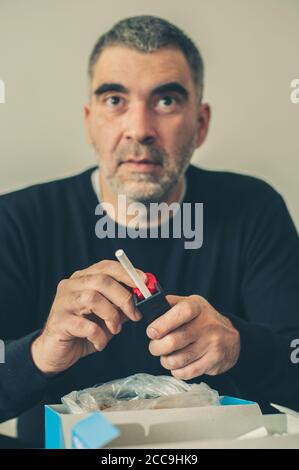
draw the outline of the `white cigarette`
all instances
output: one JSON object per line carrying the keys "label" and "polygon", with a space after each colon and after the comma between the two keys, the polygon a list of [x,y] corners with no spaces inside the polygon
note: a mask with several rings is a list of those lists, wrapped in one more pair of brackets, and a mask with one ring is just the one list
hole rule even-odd
{"label": "white cigarette", "polygon": [[121,249],[120,249],[115,252],[116,259],[117,258],[124,268],[144,297],[144,298],[148,298],[152,295],[151,293],[145,284],[140,277],[130,261],[123,250]]}

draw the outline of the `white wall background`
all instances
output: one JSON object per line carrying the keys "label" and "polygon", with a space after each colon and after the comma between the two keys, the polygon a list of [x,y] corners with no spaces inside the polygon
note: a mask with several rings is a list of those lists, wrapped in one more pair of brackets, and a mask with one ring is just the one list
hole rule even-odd
{"label": "white wall background", "polygon": [[118,19],[139,14],[152,14],[162,16],[183,28],[200,46],[206,65],[206,83],[205,100],[211,103],[213,114],[211,129],[207,142],[195,156],[194,161],[202,166],[214,169],[225,169],[255,175],[268,181],[284,196],[295,221],[299,227],[298,181],[299,161],[299,106],[290,102],[290,81],[299,76],[299,0],[150,0],[7,0],[0,0],[0,77],[6,84],[6,104],[0,104],[0,193],[31,184],[79,172],[96,162],[85,140],[82,109],[87,90],[86,69],[88,56],[98,36],[112,26]]}

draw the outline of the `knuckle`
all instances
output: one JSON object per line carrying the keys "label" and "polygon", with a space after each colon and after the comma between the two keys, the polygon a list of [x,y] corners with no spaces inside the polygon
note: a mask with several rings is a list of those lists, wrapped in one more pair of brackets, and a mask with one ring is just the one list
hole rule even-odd
{"label": "knuckle", "polygon": [[215,347],[219,347],[218,346],[221,340],[221,333],[217,327],[213,325],[208,328],[209,339],[210,343],[211,344]]}
{"label": "knuckle", "polygon": [[55,319],[55,320],[51,322],[51,330],[59,331],[60,330],[70,332],[71,336],[76,336],[77,332],[82,330],[84,327],[84,320],[80,316],[69,314],[68,314],[59,319]]}
{"label": "knuckle", "polygon": [[168,358],[166,362],[168,365],[170,369],[177,369],[181,367],[182,367],[182,366],[179,359],[177,358]]}
{"label": "knuckle", "polygon": [[196,359],[197,356],[196,355],[193,351],[189,350],[191,351],[186,351],[184,355],[184,364],[182,365],[188,364],[192,362]]}
{"label": "knuckle", "polygon": [[211,344],[212,342],[216,348],[217,346],[218,348],[219,338],[219,334],[217,332],[213,332],[210,337]]}
{"label": "knuckle", "polygon": [[80,281],[83,285],[87,285],[89,283],[92,276],[89,274],[85,274],[82,276],[80,276]]}
{"label": "knuckle", "polygon": [[80,308],[85,302],[84,301],[86,294],[85,292],[79,291],[73,293],[73,297],[76,303],[79,304]]}
{"label": "knuckle", "polygon": [[209,373],[207,374],[211,376],[215,376],[217,375],[221,372],[221,368],[216,359],[215,357],[214,360],[214,365],[209,369],[207,373]]}
{"label": "knuckle", "polygon": [[195,294],[193,295],[191,295],[190,298],[199,303],[203,306],[207,305],[208,304],[207,300],[203,297],[199,295]]}
{"label": "knuckle", "polygon": [[92,291],[78,291],[73,293],[73,296],[74,300],[78,307],[80,313],[86,313],[91,312],[91,308],[94,303],[94,292]]}
{"label": "knuckle", "polygon": [[181,307],[187,320],[192,319],[193,315],[193,309],[191,303],[187,301],[182,301],[181,303]]}
{"label": "knuckle", "polygon": [[112,321],[117,323],[117,325],[120,324],[121,321],[118,309],[112,305],[111,306],[111,319]]}
{"label": "knuckle", "polygon": [[82,302],[82,297],[83,293],[81,291],[77,291],[73,293],[73,298],[76,303],[80,306],[81,306]]}
{"label": "knuckle", "polygon": [[67,286],[68,282],[68,280],[67,279],[64,279],[60,280],[60,281],[57,286],[57,291],[61,291],[62,290]]}
{"label": "knuckle", "polygon": [[160,358],[160,362],[163,367],[168,370],[174,369],[175,368],[171,365],[171,361],[168,360],[167,356],[161,356]]}
{"label": "knuckle", "polygon": [[109,264],[112,262],[108,260],[101,260],[97,265],[100,270],[105,270]]}
{"label": "knuckle", "polygon": [[80,270],[76,270],[70,277],[71,279],[74,278],[79,277],[81,275],[81,271]]}
{"label": "knuckle", "polygon": [[88,328],[89,332],[88,330],[88,335],[89,337],[93,337],[97,335],[98,333],[98,325],[96,325],[96,323],[90,321],[90,324]]}
{"label": "knuckle", "polygon": [[128,291],[122,298],[120,304],[120,308],[124,311],[125,311],[129,308],[133,306],[133,294]]}
{"label": "knuckle", "polygon": [[168,348],[172,349],[170,350],[175,350],[177,345],[177,341],[175,337],[173,336],[175,335],[168,335],[167,340],[167,344]]}
{"label": "knuckle", "polygon": [[181,329],[179,334],[180,338],[180,343],[185,346],[186,344],[190,343],[190,338],[192,334],[192,332],[188,326],[189,325],[184,325]]}
{"label": "knuckle", "polygon": [[153,356],[157,356],[158,355],[154,344],[153,341],[150,341],[149,345],[148,347],[150,352]]}
{"label": "knuckle", "polygon": [[215,351],[215,362],[219,363],[225,360],[225,354],[223,349],[220,345],[218,346],[217,347]]}
{"label": "knuckle", "polygon": [[180,355],[168,358],[168,363],[171,369],[179,369],[184,367],[188,364],[192,362],[194,358],[194,355],[192,351],[188,351],[184,352],[184,355]]}
{"label": "knuckle", "polygon": [[99,295],[96,291],[92,290],[90,291],[88,291],[86,295],[86,301],[88,305],[89,306],[91,307],[95,305],[97,301],[98,302],[100,302],[102,300],[102,296]]}
{"label": "knuckle", "polygon": [[211,357],[211,367],[209,368],[209,372],[212,371],[216,371],[217,374],[220,367],[221,362],[219,357],[218,353],[214,352],[214,353]]}
{"label": "knuckle", "polygon": [[102,273],[100,274],[99,275],[99,281],[102,287],[107,288],[105,287],[110,287],[112,283],[112,278],[109,276],[103,273]]}
{"label": "knuckle", "polygon": [[73,325],[76,329],[83,329],[83,328],[85,324],[85,322],[83,318],[78,316],[74,316],[71,320]]}

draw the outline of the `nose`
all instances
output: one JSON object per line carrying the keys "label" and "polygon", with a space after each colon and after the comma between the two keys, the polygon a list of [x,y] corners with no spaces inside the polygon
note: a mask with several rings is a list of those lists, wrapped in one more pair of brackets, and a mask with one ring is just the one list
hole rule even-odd
{"label": "nose", "polygon": [[153,117],[152,117],[149,109],[142,103],[138,103],[128,110],[125,117],[125,124],[124,139],[134,141],[140,143],[151,143],[155,140],[156,134],[154,127]]}

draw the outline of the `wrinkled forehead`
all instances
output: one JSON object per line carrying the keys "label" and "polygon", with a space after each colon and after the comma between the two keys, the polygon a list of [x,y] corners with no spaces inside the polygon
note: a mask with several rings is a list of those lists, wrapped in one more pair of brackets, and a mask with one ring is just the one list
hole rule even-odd
{"label": "wrinkled forehead", "polygon": [[144,93],[150,92],[151,89],[156,87],[163,83],[172,82],[176,82],[180,83],[190,91],[195,91],[195,87],[190,67],[184,55],[179,49],[171,48],[163,48],[150,53],[146,53],[122,46],[108,46],[100,55],[95,65],[90,89],[94,90],[103,83],[107,83],[116,82],[121,83],[132,92],[139,90]]}

